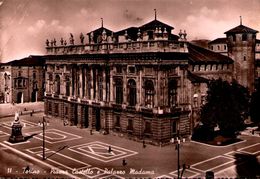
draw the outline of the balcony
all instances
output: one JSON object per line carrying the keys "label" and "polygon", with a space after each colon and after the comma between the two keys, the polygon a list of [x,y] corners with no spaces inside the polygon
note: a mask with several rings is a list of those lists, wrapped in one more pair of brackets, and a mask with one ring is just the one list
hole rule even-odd
{"label": "balcony", "polygon": [[126,106],[126,109],[129,111],[136,111],[136,107],[134,106]]}
{"label": "balcony", "polygon": [[142,106],[141,108],[140,106],[141,112],[148,113],[153,113],[153,108],[149,108]]}
{"label": "balcony", "polygon": [[112,103],[112,107],[116,109],[122,109],[122,104],[120,104]]}

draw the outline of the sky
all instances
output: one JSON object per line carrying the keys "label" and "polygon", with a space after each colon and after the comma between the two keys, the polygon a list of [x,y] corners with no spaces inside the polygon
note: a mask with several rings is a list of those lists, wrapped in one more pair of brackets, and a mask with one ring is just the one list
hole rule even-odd
{"label": "sky", "polygon": [[242,16],[243,24],[256,30],[260,31],[260,0],[0,0],[0,62],[5,62],[26,57],[30,55],[45,55],[45,40],[55,38],[58,42],[61,37],[68,40],[71,32],[74,35],[76,43],[79,43],[79,36],[81,32],[85,34],[100,27],[101,25],[101,18],[103,18],[105,27],[113,31],[118,31],[131,26],[140,26],[154,19],[154,8],[157,12],[157,19],[174,27],[173,33],[178,34],[181,29],[186,29],[188,40],[204,39],[213,40],[219,37],[225,37],[224,32],[240,24],[240,16]]}

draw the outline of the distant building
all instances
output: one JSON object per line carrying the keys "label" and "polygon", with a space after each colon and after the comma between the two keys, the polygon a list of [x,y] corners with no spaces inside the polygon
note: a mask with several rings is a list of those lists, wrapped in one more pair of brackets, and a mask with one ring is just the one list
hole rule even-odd
{"label": "distant building", "polygon": [[8,65],[3,64],[5,63],[1,63],[0,66],[1,66],[0,71],[0,103],[10,103],[11,101],[11,67]]}
{"label": "distant building", "polygon": [[3,99],[1,102],[8,103],[14,102],[15,103],[31,102],[42,101],[44,93],[44,68],[45,60],[40,56],[30,56],[20,60],[16,60],[1,64],[0,72],[1,86],[0,88]]}
{"label": "distant building", "polygon": [[228,55],[227,38],[218,38],[214,40],[209,42],[208,45],[210,50],[220,53],[227,56]]}
{"label": "distant building", "polygon": [[250,92],[253,92],[255,88],[255,84],[260,82],[260,40],[256,39],[256,35],[258,31],[245,26],[241,23],[240,25],[226,32],[226,38],[218,38],[214,40],[209,43],[209,49],[222,54],[228,56],[234,60],[234,65],[233,78],[237,80],[240,84],[248,88]]}
{"label": "distant building", "polygon": [[103,27],[103,22],[100,28],[89,33],[85,37],[81,34],[76,38],[80,38],[81,44],[74,44],[75,38],[72,33],[68,40],[62,38],[58,46],[55,39],[46,41],[46,62],[45,81],[46,85],[45,98],[45,114],[57,117],[81,128],[87,128],[101,132],[114,132],[136,140],[148,140],[156,144],[168,143],[171,138],[180,135],[190,135],[194,127],[198,122],[199,111],[206,98],[207,84],[208,80],[220,77],[228,81],[232,81],[233,59],[186,42],[186,31],[182,31],[177,35],[172,33],[173,27],[155,19],[139,27],[132,27],[115,32]]}

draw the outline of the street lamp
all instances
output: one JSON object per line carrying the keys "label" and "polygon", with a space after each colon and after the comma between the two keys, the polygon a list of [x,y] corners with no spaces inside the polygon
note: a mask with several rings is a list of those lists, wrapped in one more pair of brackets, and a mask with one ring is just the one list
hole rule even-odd
{"label": "street lamp", "polygon": [[177,172],[178,176],[177,179],[183,178],[182,177],[182,176],[184,172],[184,170],[188,168],[190,166],[185,166],[187,165],[183,164],[183,170],[180,176],[180,168],[181,170],[180,161],[180,146],[181,142],[185,143],[183,142],[185,142],[185,138],[184,137],[182,141],[178,138],[180,137],[177,137],[176,140],[176,142],[175,142],[173,138],[172,138],[171,142],[173,143],[177,143],[176,144],[175,149],[176,151],[177,149]]}
{"label": "street lamp", "polygon": [[44,115],[41,123],[39,120],[38,126],[41,126],[43,130],[43,134],[42,132],[43,138],[43,144],[42,142],[43,151],[42,160],[45,160],[45,127],[49,125],[49,122],[45,120],[45,115]]}

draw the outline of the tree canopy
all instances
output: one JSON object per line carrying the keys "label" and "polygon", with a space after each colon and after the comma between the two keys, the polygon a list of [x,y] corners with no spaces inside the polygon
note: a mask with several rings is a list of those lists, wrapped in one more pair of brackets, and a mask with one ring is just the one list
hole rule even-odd
{"label": "tree canopy", "polygon": [[218,126],[222,134],[228,136],[234,136],[236,132],[242,130],[244,126],[244,119],[248,112],[249,98],[249,94],[248,89],[242,86],[235,81],[233,81],[230,83],[221,79],[209,81],[206,102],[206,104],[202,107],[201,112],[201,122],[207,127],[213,131],[214,127]]}
{"label": "tree canopy", "polygon": [[[260,85],[259,82],[256,88],[256,91],[252,93],[250,107],[250,112],[251,120],[257,124],[258,124],[259,130],[260,128],[260,106],[259,108],[260,104]],[[260,80],[259,81],[260,83]]]}

